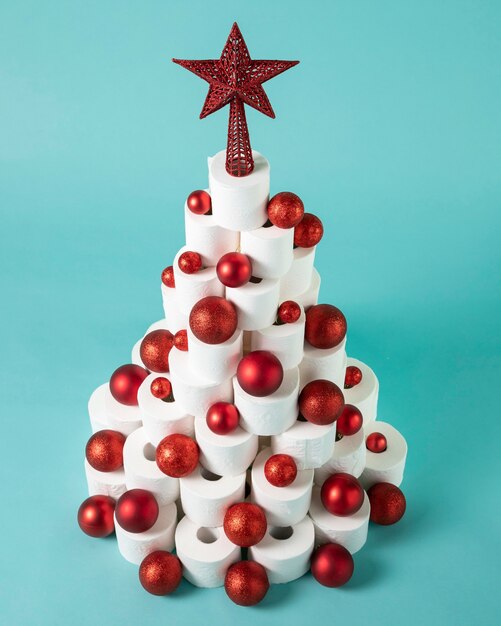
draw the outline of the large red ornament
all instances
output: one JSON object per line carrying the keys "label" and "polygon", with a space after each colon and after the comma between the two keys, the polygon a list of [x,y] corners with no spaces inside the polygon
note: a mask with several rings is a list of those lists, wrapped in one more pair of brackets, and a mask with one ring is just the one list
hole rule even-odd
{"label": "large red ornament", "polygon": [[322,425],[330,424],[337,420],[341,413],[344,407],[344,397],[342,392],[338,386],[330,380],[319,379],[310,382],[303,388],[299,396],[299,412],[305,419],[315,424]]}
{"label": "large red ornament", "polygon": [[202,215],[209,213],[211,210],[211,197],[206,191],[202,190],[195,190],[188,196],[187,201],[187,206],[190,211],[195,214]]}
{"label": "large red ornament", "polygon": [[228,596],[235,604],[243,606],[252,606],[261,602],[266,595],[270,586],[267,574],[265,568],[260,564],[254,561],[240,561],[231,565],[228,569],[225,576],[225,590]]}
{"label": "large red ornament", "polygon": [[145,590],[154,595],[161,596],[167,595],[176,590],[180,583],[182,578],[182,566],[178,557],[164,550],[157,550],[147,555],[140,564],[139,571],[139,579]]}
{"label": "large red ornament", "polygon": [[235,306],[230,302],[224,298],[216,296],[208,296],[197,302],[193,307],[190,313],[189,321],[190,327],[194,335],[201,341],[208,344],[219,344],[224,342],[231,338],[237,328],[238,318]]}
{"label": "large red ornament", "polygon": [[352,388],[357,385],[362,381],[363,375],[361,370],[356,366],[348,366],[345,373],[344,388],[348,389]]}
{"label": "large red ornament", "polygon": [[268,216],[271,223],[280,228],[285,229],[292,228],[298,225],[302,220],[304,213],[304,205],[300,198],[295,194],[291,192],[280,192],[271,198],[267,207]]}
{"label": "large red ornament", "polygon": [[372,432],[367,436],[366,441],[366,448],[371,452],[378,454],[386,451],[387,447],[387,440],[385,435],[379,432]]}
{"label": "large red ornament", "polygon": [[173,342],[175,347],[179,350],[184,351],[188,351],[188,343],[187,330],[183,329],[176,332]]}
{"label": "large red ornament", "polygon": [[356,406],[346,403],[341,414],[338,418],[336,426],[338,433],[344,436],[351,436],[357,433],[362,428],[363,422],[363,417],[361,412]]}
{"label": "large red ornament", "polygon": [[156,463],[161,471],[169,476],[178,478],[186,476],[192,473],[198,465],[199,457],[199,448],[196,442],[188,436],[183,434],[174,433],[161,440],[156,450]]}
{"label": "large red ornament", "polygon": [[133,406],[138,404],[137,397],[137,393],[140,386],[149,373],[146,369],[138,365],[132,364],[128,364],[117,368],[110,378],[109,386],[112,396],[119,402],[126,405]]}
{"label": "large red ornament", "polygon": [[196,252],[190,251],[186,251],[181,254],[178,259],[178,264],[179,268],[183,273],[188,274],[192,274],[197,272],[202,269],[202,259],[200,255]]}
{"label": "large red ornament", "polygon": [[114,517],[115,501],[111,497],[103,495],[95,495],[88,498],[80,505],[77,517],[79,526],[83,532],[90,536],[99,538],[109,536],[114,530]]}
{"label": "large red ornament", "polygon": [[150,388],[152,395],[157,398],[163,400],[169,400],[172,395],[172,386],[170,380],[164,377],[157,377],[151,382]]}
{"label": "large red ornament", "polygon": [[235,405],[227,402],[217,402],[208,409],[206,416],[206,421],[210,430],[216,434],[221,435],[225,435],[231,433],[238,427],[240,415],[238,410]]}
{"label": "large red ornament", "polygon": [[301,308],[297,302],[290,300],[282,302],[278,309],[277,318],[279,322],[288,324],[289,323],[294,323],[300,319],[301,313]]}
{"label": "large red ornament", "polygon": [[172,265],[167,267],[163,270],[161,275],[161,279],[164,285],[170,288],[174,288],[175,286],[175,281],[173,267]]}
{"label": "large red ornament", "polygon": [[267,396],[275,392],[281,385],[283,378],[283,368],[281,363],[275,355],[267,351],[253,351],[240,360],[237,370],[237,380],[244,391],[253,396],[260,397]]}
{"label": "large red ornament", "polygon": [[226,171],[233,176],[246,176],[252,172],[254,165],[244,107],[244,103],[252,107],[270,117],[275,118],[273,110],[261,84],[295,65],[299,61],[288,61],[252,60],[238,25],[234,23],[220,58],[216,60],[185,60],[173,59],[173,61],[192,72],[209,83],[209,91],[199,118],[203,118],[230,103],[230,110],[226,156]]}
{"label": "large red ornament", "polygon": [[358,511],[362,506],[364,499],[364,491],[356,478],[350,474],[340,472],[333,474],[324,481],[321,490],[321,499],[325,509],[334,515],[341,516],[347,516],[352,515]]}
{"label": "large red ornament", "polygon": [[297,466],[295,460],[290,455],[284,454],[276,454],[269,457],[266,462],[264,468],[265,477],[269,483],[276,487],[282,488],[291,485],[294,481],[297,475]]}
{"label": "large red ornament", "polygon": [[305,213],[302,220],[297,225],[294,230],[294,245],[298,247],[309,248],[318,244],[322,238],[323,234],[323,226],[321,220],[316,216],[310,213]]}
{"label": "large red ornament", "polygon": [[370,488],[367,492],[371,506],[370,519],[373,522],[382,525],[390,525],[399,521],[404,515],[406,508],[406,500],[402,491],[395,485],[388,483],[377,483]]}
{"label": "large red ornament", "polygon": [[264,536],[267,528],[267,522],[265,514],[262,508],[258,505],[247,502],[241,502],[233,505],[228,508],[225,515],[223,524],[225,533],[230,541],[235,544],[242,547],[249,547],[259,543]]}
{"label": "large red ornament", "polygon": [[121,433],[117,431],[105,429],[95,432],[90,438],[87,443],[85,452],[88,463],[95,469],[102,472],[109,472],[117,470],[123,466],[123,449],[126,437]]}
{"label": "large red ornament", "polygon": [[157,501],[151,492],[143,489],[132,489],[124,493],[118,500],[116,504],[115,516],[120,526],[125,530],[132,533],[139,533],[147,531],[154,525],[157,520],[159,512],[159,507]]}
{"label": "large red ornament", "polygon": [[321,584],[328,587],[339,587],[347,583],[352,576],[354,569],[354,563],[353,558],[349,551],[342,545],[333,543],[328,543],[318,547],[313,554],[311,558],[311,572],[315,579]]}
{"label": "large red ornament", "polygon": [[163,328],[159,328],[148,333],[141,342],[139,353],[142,361],[147,368],[153,372],[169,372],[169,354],[174,343],[174,337],[171,332]]}
{"label": "large red ornament", "polygon": [[322,349],[330,349],[340,344],[346,336],[347,328],[346,318],[338,308],[329,304],[320,304],[310,307],[306,312],[305,339],[314,347]]}
{"label": "large red ornament", "polygon": [[236,288],[244,285],[249,282],[252,275],[252,266],[248,257],[244,254],[237,252],[229,252],[221,257],[216,266],[217,275],[221,283],[227,287]]}

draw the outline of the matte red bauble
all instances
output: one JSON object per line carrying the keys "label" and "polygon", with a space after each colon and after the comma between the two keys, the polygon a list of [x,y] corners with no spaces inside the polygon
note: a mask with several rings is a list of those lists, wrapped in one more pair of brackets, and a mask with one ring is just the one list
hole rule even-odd
{"label": "matte red bauble", "polygon": [[284,454],[276,454],[269,457],[266,462],[264,468],[265,477],[270,484],[276,487],[282,488],[291,485],[294,481],[297,475],[297,466],[295,460],[290,455]]}
{"label": "matte red bauble", "polygon": [[257,562],[253,561],[240,561],[231,565],[228,569],[225,576],[225,590],[228,596],[235,604],[243,606],[252,606],[261,602],[266,595],[270,586],[267,574],[265,568]]}
{"label": "matte red bauble", "polygon": [[126,405],[133,406],[138,404],[137,397],[137,393],[140,386],[149,373],[146,369],[138,365],[132,364],[128,364],[117,368],[110,378],[109,386],[112,396],[119,402]]}
{"label": "matte red bauble", "polygon": [[169,476],[178,478],[186,476],[192,473],[198,465],[199,457],[199,448],[196,442],[190,437],[184,434],[174,433],[161,440],[156,450],[156,463],[161,471]]}
{"label": "matte red bauble", "polygon": [[206,191],[202,190],[195,190],[188,196],[187,201],[187,206],[190,211],[195,214],[200,215],[208,214],[211,210],[211,197]]}
{"label": "matte red bauble", "polygon": [[267,528],[267,522],[265,514],[262,508],[258,505],[247,502],[241,502],[233,505],[228,508],[225,515],[223,524],[225,534],[232,543],[242,547],[249,547],[255,545],[263,538]]}
{"label": "matte red bauble", "polygon": [[387,440],[385,435],[379,432],[372,432],[367,436],[366,441],[366,448],[371,452],[378,454],[386,451],[387,447]]}
{"label": "matte red bauble", "polygon": [[361,382],[363,377],[362,371],[356,366],[348,366],[346,369],[345,375],[344,388],[347,389],[353,388]]}
{"label": "matte red bauble", "polygon": [[217,264],[216,269],[217,275],[221,283],[227,287],[234,288],[240,287],[248,283],[252,275],[252,266],[249,258],[244,254],[236,252],[229,252],[221,257]]}
{"label": "matte red bauble", "polygon": [[334,515],[341,516],[347,516],[352,515],[358,511],[362,506],[364,499],[364,491],[356,478],[350,474],[340,472],[333,474],[324,481],[321,490],[321,499],[325,509]]}
{"label": "matte red bauble", "polygon": [[148,530],[153,527],[158,518],[159,508],[157,501],[151,492],[143,489],[132,489],[124,493],[118,500],[116,504],[115,516],[120,526],[125,530],[132,533],[140,533]]}
{"label": "matte red bauble", "polygon": [[175,347],[179,350],[184,351],[188,351],[188,345],[187,330],[183,329],[176,332],[174,336],[173,342]]}
{"label": "matte red bauble", "polygon": [[342,312],[335,306],[328,304],[321,304],[310,307],[306,312],[305,339],[314,347],[322,349],[329,349],[337,346],[342,342],[346,335],[347,329],[347,324],[346,319]]}
{"label": "matte red bauble", "polygon": [[363,424],[363,417],[361,412],[356,406],[349,404],[345,404],[341,414],[337,420],[336,428],[338,433],[344,436],[351,436],[359,432]]}
{"label": "matte red bauble", "polygon": [[230,302],[224,298],[216,296],[208,296],[197,302],[193,307],[190,314],[189,321],[190,327],[194,335],[201,341],[208,344],[219,344],[224,342],[231,338],[237,327],[238,318],[235,306]]}
{"label": "matte red bauble", "polygon": [[164,285],[170,288],[174,288],[175,286],[175,281],[173,267],[172,265],[167,267],[162,271],[161,278]]}
{"label": "matte red bauble", "polygon": [[298,321],[301,315],[301,308],[297,302],[290,300],[284,302],[280,305],[278,309],[277,318],[279,322],[287,324],[292,323]]}
{"label": "matte red bauble", "polygon": [[176,590],[180,583],[182,578],[182,566],[178,557],[164,550],[157,550],[147,555],[140,564],[139,571],[139,579],[141,584],[145,590],[154,595],[161,596],[167,595]]}
{"label": "matte red bauble", "polygon": [[217,402],[208,409],[206,416],[206,421],[210,430],[216,434],[221,435],[225,435],[231,433],[238,427],[240,415],[238,410],[235,405],[227,402]]}
{"label": "matte red bauble", "polygon": [[275,392],[281,385],[283,378],[283,368],[281,363],[275,355],[267,351],[253,351],[240,360],[237,370],[237,378],[238,382],[244,391],[249,394],[256,397],[262,397],[267,396]]}
{"label": "matte red bauble", "polygon": [[390,525],[399,521],[404,515],[406,508],[406,500],[402,491],[395,485],[388,483],[377,483],[370,488],[367,492],[371,506],[370,519],[373,522],[382,525]]}
{"label": "matte red bauble", "polygon": [[172,386],[170,380],[164,377],[157,377],[151,382],[150,389],[153,396],[161,400],[166,400],[170,398],[172,394]]}
{"label": "matte red bauble", "polygon": [[178,266],[181,271],[186,274],[192,274],[197,272],[202,269],[202,260],[201,256],[197,252],[191,251],[186,251],[181,254],[178,259]]}
{"label": "matte red bauble", "polygon": [[303,218],[304,212],[304,205],[300,198],[295,194],[291,192],[280,192],[271,198],[268,204],[267,210],[269,219],[273,224],[280,228],[285,229],[292,228],[299,224]]}
{"label": "matte red bauble", "polygon": [[310,213],[305,213],[303,219],[296,226],[294,232],[294,245],[298,247],[307,248],[312,247],[318,244],[322,238],[323,234],[323,226],[321,220],[316,216]]}
{"label": "matte red bauble", "polygon": [[329,380],[319,379],[310,382],[303,388],[299,396],[299,412],[305,419],[315,424],[322,425],[332,424],[340,416],[344,406],[344,397],[342,392],[336,384]]}
{"label": "matte red bauble", "polygon": [[354,569],[354,563],[353,558],[349,551],[343,546],[333,543],[328,543],[318,547],[314,552],[311,558],[311,572],[315,579],[321,584],[328,587],[339,587],[347,583],[352,576]]}
{"label": "matte red bauble", "polygon": [[85,452],[88,463],[95,469],[102,472],[109,472],[117,470],[123,466],[123,449],[126,437],[121,433],[117,431],[105,429],[95,432],[90,438],[87,443]]}
{"label": "matte red bauble", "polygon": [[140,346],[140,355],[142,363],[150,370],[156,372],[169,372],[169,353],[173,346],[173,336],[171,332],[165,329],[157,329],[147,334],[143,339]]}
{"label": "matte red bauble", "polygon": [[115,501],[111,497],[103,495],[95,495],[88,498],[80,505],[77,517],[79,526],[83,532],[90,536],[99,538],[109,536],[114,530],[114,517]]}

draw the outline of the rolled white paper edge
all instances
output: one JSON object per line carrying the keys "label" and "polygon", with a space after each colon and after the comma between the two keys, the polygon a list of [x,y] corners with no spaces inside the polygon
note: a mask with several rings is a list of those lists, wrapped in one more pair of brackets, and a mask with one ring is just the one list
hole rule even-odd
{"label": "rolled white paper edge", "polygon": [[188,352],[190,368],[201,378],[214,383],[220,383],[235,375],[238,364],[242,355],[242,348],[243,332],[237,329],[234,333],[227,341],[219,344],[208,344],[199,340],[188,326],[188,342],[189,348]]}
{"label": "rolled white paper edge", "polygon": [[263,279],[260,283],[250,282],[240,287],[236,288],[226,288],[226,299],[233,303],[237,309],[238,319],[238,328],[245,330],[258,330],[269,327],[275,322],[276,318],[279,301],[279,281],[276,279]]}
{"label": "rolled white paper edge", "polygon": [[84,464],[89,496],[98,495],[108,495],[116,500],[128,489],[126,488],[124,468],[109,472],[102,472],[97,470],[90,465],[85,458]]}
{"label": "rolled white paper edge", "polygon": [[280,279],[280,301],[292,299],[302,294],[310,288],[312,282],[315,253],[316,247],[306,248],[298,248],[293,249],[293,262],[288,272]]}
{"label": "rolled white paper edge", "polygon": [[321,278],[319,273],[314,266],[312,273],[312,276],[310,286],[304,292],[300,294],[295,296],[294,299],[297,303],[303,306],[305,310],[312,306],[316,305],[318,302],[319,294],[321,283]]}
{"label": "rolled white paper edge", "polygon": [[363,429],[351,436],[345,436],[340,440],[335,442],[332,456],[325,464],[320,467],[315,469],[315,483],[321,487],[328,476],[334,473],[341,472],[349,473],[357,478],[361,475],[364,469],[366,457],[365,439]]}
{"label": "rolled white paper edge", "polygon": [[264,329],[253,331],[251,335],[251,350],[266,350],[272,352],[280,361],[285,371],[300,365],[303,358],[305,321],[306,317],[303,309],[300,317],[296,322],[288,324],[272,325]]}
{"label": "rolled white paper edge", "polygon": [[288,430],[281,434],[272,436],[272,449],[274,454],[280,453],[287,454],[293,457],[296,462],[298,469],[313,469],[322,465],[330,458],[335,441],[336,429],[335,423],[333,424],[322,426],[305,421],[297,420]]}
{"label": "rolled white paper edge", "polygon": [[127,436],[142,425],[141,417],[138,405],[130,406],[119,403],[112,395],[108,384],[105,386],[104,397],[105,408],[107,417],[108,428],[118,431]]}
{"label": "rolled white paper edge", "polygon": [[345,349],[347,338],[345,337],[339,345],[329,349],[321,349],[313,347],[305,340],[304,345],[304,352],[303,359],[299,367],[300,373],[300,382],[301,388],[313,380],[324,379],[332,381],[344,391],[344,383],[346,368],[346,354]]}
{"label": "rolled white paper edge", "polygon": [[370,423],[364,430],[365,438],[373,432],[381,432],[387,439],[388,449],[381,453],[374,453],[368,450],[366,452],[366,463],[365,468],[360,478],[361,485],[367,490],[373,485],[379,482],[388,482],[398,486],[402,483],[404,474],[408,447],[405,439],[398,430],[390,424],[379,421],[375,421]]}
{"label": "rolled white paper edge", "polygon": [[345,398],[345,402],[355,405],[362,413],[365,425],[377,418],[379,383],[374,371],[364,363],[348,356],[347,361],[347,366],[357,366],[362,372],[362,381],[357,385],[349,389],[343,389],[343,393]]}
{"label": "rolled white paper edge", "polygon": [[241,232],[240,251],[248,256],[252,264],[252,271],[253,275],[264,279],[269,278],[278,279],[285,275],[291,267],[293,259],[293,250],[294,228],[284,229],[273,226],[267,227],[262,227],[251,231]]}
{"label": "rolled white paper edge", "polygon": [[91,395],[88,402],[88,412],[93,434],[97,431],[110,428],[108,421],[105,403],[105,397],[108,390],[109,393],[109,383],[104,383],[95,389]]}

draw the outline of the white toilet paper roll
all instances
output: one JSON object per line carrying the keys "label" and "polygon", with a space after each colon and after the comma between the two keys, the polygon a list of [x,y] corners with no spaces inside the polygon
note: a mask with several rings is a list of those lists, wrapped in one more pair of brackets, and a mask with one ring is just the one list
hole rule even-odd
{"label": "white toilet paper roll", "polygon": [[222,526],[226,510],[234,503],[243,501],[245,493],[246,472],[236,476],[222,476],[216,475],[199,465],[196,470],[189,475],[180,479],[180,491],[182,505],[185,515],[195,523],[201,526],[212,527]]}
{"label": "white toilet paper roll", "polygon": [[280,434],[272,436],[272,449],[274,454],[279,453],[289,454],[295,459],[298,469],[310,469],[320,467],[331,457],[335,439],[336,431],[335,423],[333,424],[322,426],[305,421],[298,420],[287,430]]}
{"label": "white toilet paper roll", "polygon": [[262,227],[252,231],[242,232],[240,244],[240,251],[251,259],[253,275],[262,278],[280,278],[285,275],[292,265],[293,257],[293,251],[294,229],[283,229],[273,225],[268,227]]}
{"label": "white toilet paper roll", "polygon": [[230,301],[236,306],[238,314],[238,328],[245,330],[258,330],[269,327],[275,322],[279,303],[279,281],[276,279],[264,279],[259,282],[254,282],[250,281],[246,284],[237,288],[226,288],[226,299]]}
{"label": "white toilet paper roll", "polygon": [[362,362],[350,357],[347,360],[347,366],[357,366],[362,372],[362,379],[359,384],[349,389],[343,389],[343,393],[345,398],[345,402],[356,406],[362,413],[364,420],[364,425],[366,426],[377,417],[377,412],[379,385],[378,380],[372,369]]}
{"label": "white toilet paper roll", "polygon": [[142,425],[140,412],[138,405],[130,406],[119,403],[112,395],[109,389],[109,384],[106,384],[104,394],[104,401],[108,424],[107,428],[118,431],[127,436]]}
{"label": "white toilet paper roll", "polygon": [[315,253],[316,247],[306,248],[302,248],[298,247],[293,250],[293,262],[288,272],[280,279],[280,301],[288,300],[290,299],[295,300],[296,296],[302,294],[310,288],[312,282]]}
{"label": "white toilet paper roll", "polygon": [[131,352],[131,363],[145,368],[144,364],[141,359],[140,354],[140,347],[143,339],[139,339],[134,345]]}
{"label": "white toilet paper roll", "polygon": [[270,584],[277,584],[290,582],[304,575],[310,569],[310,557],[313,551],[315,535],[313,523],[309,517],[305,517],[294,526],[280,527],[269,526],[267,532],[261,542],[249,548],[249,558],[256,561],[265,567]]}
{"label": "white toilet paper roll", "polygon": [[268,396],[260,397],[252,396],[243,390],[236,377],[233,378],[234,402],[240,413],[240,425],[249,432],[260,435],[273,435],[281,433],[286,430],[296,422],[298,412],[299,374],[298,367],[285,370],[282,383],[278,390]]}
{"label": "white toilet paper roll", "polygon": [[267,206],[269,195],[270,166],[267,160],[257,152],[253,150],[254,168],[250,175],[239,177],[234,177],[227,173],[225,168],[226,156],[226,151],[221,151],[213,157],[208,159],[210,193],[212,201],[212,209],[215,220],[222,227],[237,231],[248,231],[261,227],[267,220]]}
{"label": "white toilet paper roll", "polygon": [[201,341],[193,334],[190,327],[187,328],[189,352],[188,352],[190,369],[199,377],[214,383],[220,383],[232,377],[235,373],[243,352],[242,347],[243,332],[237,329],[230,339],[219,344],[208,344]]}
{"label": "white toilet paper roll", "polygon": [[171,288],[161,283],[162,300],[167,329],[174,334],[179,330],[186,329],[188,325],[188,314],[181,311],[178,301],[176,288]]}
{"label": "white toilet paper roll", "polygon": [[313,380],[324,379],[332,381],[343,391],[346,366],[346,354],[345,350],[346,342],[346,336],[339,345],[333,348],[327,349],[320,349],[314,347],[306,341],[304,343],[304,354],[303,359],[299,367],[300,371],[300,384],[301,388]]}
{"label": "white toilet paper roll", "polygon": [[275,487],[265,478],[264,469],[265,463],[272,454],[271,448],[266,448],[258,454],[252,467],[251,478],[252,483],[251,500],[263,508],[269,525],[281,527],[292,526],[300,522],[307,514],[310,504],[313,479],[313,470],[299,470],[293,483],[286,487]]}
{"label": "white toilet paper roll", "polygon": [[366,490],[370,488],[373,484],[381,482],[387,482],[398,486],[402,483],[404,473],[407,453],[407,445],[406,441],[399,431],[389,424],[381,421],[373,421],[364,428],[365,438],[373,432],[380,432],[386,437],[387,443],[387,448],[384,452],[376,453],[366,450],[366,465],[360,479],[361,483]]}
{"label": "white toilet paper roll", "polygon": [[223,586],[226,572],[229,566],[241,558],[241,549],[230,541],[226,536],[222,527],[205,527],[194,523],[188,517],[184,517],[177,526],[175,537],[176,552],[183,565],[183,576],[194,585],[199,587],[210,588]]}
{"label": "white toilet paper roll", "polygon": [[305,324],[305,314],[303,309],[300,318],[294,323],[276,325],[272,325],[265,329],[253,331],[251,341],[251,350],[266,350],[275,354],[282,364],[284,370],[297,367],[301,362],[303,358],[303,351]]}
{"label": "white toilet paper roll", "polygon": [[360,550],[366,542],[367,536],[370,513],[370,504],[366,493],[364,499],[361,509],[352,515],[343,517],[332,514],[325,509],[321,501],[319,487],[314,487],[309,514],[312,519],[315,529],[315,544],[319,545],[330,542],[337,543],[343,545],[349,552],[353,554]]}
{"label": "white toilet paper roll", "polygon": [[365,437],[362,429],[352,436],[345,436],[335,442],[332,456],[325,464],[320,467],[315,469],[315,483],[320,486],[332,473],[343,472],[348,473],[358,478],[363,472],[365,465],[366,458]]}
{"label": "white toilet paper roll", "polygon": [[294,299],[298,304],[302,305],[305,310],[312,306],[316,305],[318,302],[320,286],[321,286],[321,278],[319,273],[314,267],[313,269],[312,276],[310,285],[307,290],[300,294],[294,297]]}
{"label": "white toilet paper roll", "polygon": [[88,404],[88,412],[92,430],[93,434],[99,430],[110,429],[107,416],[105,399],[107,394],[109,391],[109,383],[104,383],[94,390],[90,397]]}
{"label": "white toilet paper roll", "polygon": [[109,472],[102,472],[94,469],[85,458],[84,464],[89,496],[98,495],[106,495],[111,497],[117,499],[127,490],[125,482],[124,468]]}

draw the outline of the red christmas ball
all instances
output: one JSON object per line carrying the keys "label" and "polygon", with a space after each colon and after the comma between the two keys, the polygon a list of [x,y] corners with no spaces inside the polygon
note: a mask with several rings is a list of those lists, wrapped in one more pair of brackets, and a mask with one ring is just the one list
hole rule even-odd
{"label": "red christmas ball", "polygon": [[330,381],[322,379],[318,379],[310,382],[303,388],[299,396],[299,410],[301,415],[307,420],[315,424],[322,425],[332,424],[340,416],[344,406],[344,397],[342,392],[336,384]]}
{"label": "red christmas ball", "polygon": [[194,335],[201,341],[208,344],[220,344],[231,338],[237,327],[238,318],[235,306],[230,302],[224,298],[216,296],[208,296],[197,302],[193,307],[190,314],[189,321],[190,327]]}
{"label": "red christmas ball", "polygon": [[161,275],[161,279],[164,285],[170,288],[174,288],[175,286],[175,281],[173,267],[172,265],[167,267],[163,270]]}
{"label": "red christmas ball", "polygon": [[229,252],[221,257],[217,264],[216,269],[217,275],[221,283],[227,287],[234,288],[240,287],[248,283],[252,275],[252,266],[249,258],[244,254],[236,252]]}
{"label": "red christmas ball", "polygon": [[356,366],[347,366],[345,374],[344,388],[349,389],[354,387],[359,384],[362,380],[363,375],[361,370]]}
{"label": "red christmas ball", "polygon": [[364,499],[364,491],[356,478],[349,474],[340,472],[330,475],[324,482],[321,489],[321,499],[325,509],[334,515],[341,516],[350,516],[357,512],[362,506]]}
{"label": "red christmas ball", "polygon": [[137,397],[137,393],[140,386],[149,373],[146,369],[140,366],[132,364],[128,364],[120,367],[115,370],[110,379],[109,385],[112,396],[119,402],[126,405],[133,406],[138,404]]}
{"label": "red christmas ball", "polygon": [[367,436],[366,441],[366,448],[371,452],[378,454],[386,451],[387,447],[387,440],[384,434],[377,432],[372,432]]}
{"label": "red christmas ball", "polygon": [[306,313],[305,338],[313,347],[324,349],[329,349],[337,346],[342,342],[346,335],[347,329],[347,324],[346,319],[342,312],[336,307],[328,304],[319,304],[309,308]]}
{"label": "red christmas ball", "polygon": [[354,569],[354,563],[353,558],[349,551],[343,546],[333,543],[327,543],[318,547],[313,554],[311,558],[311,572],[315,579],[321,584],[328,587],[339,587],[347,583],[352,576]]}
{"label": "red christmas ball", "polygon": [[237,370],[237,380],[244,391],[252,396],[261,397],[267,396],[275,392],[281,385],[283,378],[283,368],[281,363],[275,355],[267,351],[253,351],[242,358],[239,363]]}
{"label": "red christmas ball", "polygon": [[116,504],[115,516],[120,526],[125,530],[132,533],[141,533],[146,531],[153,527],[158,518],[159,508],[157,501],[151,492],[143,489],[131,489],[123,494],[118,500]]}
{"label": "red christmas ball", "polygon": [[178,478],[186,476],[192,473],[198,465],[199,457],[199,448],[196,442],[187,435],[175,433],[167,436],[161,440],[156,450],[156,463],[161,471],[169,476]]}
{"label": "red christmas ball", "polygon": [[295,460],[290,455],[284,454],[276,454],[269,457],[266,462],[264,468],[265,477],[269,483],[276,487],[285,487],[291,485],[294,481],[297,475],[297,466]]}
{"label": "red christmas ball", "polygon": [[115,501],[111,497],[103,495],[95,495],[88,498],[80,505],[77,517],[79,526],[83,532],[90,536],[99,538],[109,536],[114,530],[114,517]]}
{"label": "red christmas ball", "polygon": [[167,595],[175,591],[181,582],[182,574],[182,566],[178,557],[164,550],[156,550],[145,557],[141,563],[139,569],[139,579],[141,584],[145,590],[154,595],[161,596]]}
{"label": "red christmas ball", "polygon": [[312,247],[318,244],[322,238],[323,234],[323,226],[321,220],[316,216],[310,213],[305,213],[303,219],[295,226],[294,235],[294,245],[298,247],[307,248]]}
{"label": "red christmas ball", "polygon": [[228,596],[235,604],[243,606],[252,606],[257,604],[262,601],[269,589],[269,580],[265,568],[257,562],[253,561],[240,561],[231,565],[228,569],[225,576],[225,590]]}
{"label": "red christmas ball", "polygon": [[208,214],[211,210],[211,197],[206,191],[202,190],[195,190],[188,196],[187,201],[187,206],[190,211],[195,214],[200,215]]}
{"label": "red christmas ball", "polygon": [[356,406],[349,404],[345,404],[341,414],[338,418],[336,426],[338,433],[344,436],[351,436],[357,433],[362,428],[363,422],[363,417],[361,412]]}
{"label": "red christmas ball", "polygon": [[196,252],[190,251],[186,251],[179,256],[178,263],[179,268],[183,273],[188,274],[192,274],[197,272],[202,269],[202,259],[200,255]]}
{"label": "red christmas ball", "polygon": [[284,302],[279,306],[278,311],[277,318],[279,322],[287,324],[292,323],[298,321],[301,315],[301,308],[297,302],[290,300]]}
{"label": "red christmas ball", "polygon": [[174,343],[174,338],[171,332],[163,328],[159,328],[148,333],[142,341],[139,350],[141,360],[147,368],[153,372],[169,372],[169,354]]}
{"label": "red christmas ball", "polygon": [[262,508],[258,505],[247,502],[241,502],[233,505],[228,508],[225,515],[223,524],[225,534],[231,542],[241,547],[249,547],[259,543],[264,536],[267,528],[267,522],[265,514]]}
{"label": "red christmas ball", "polygon": [[95,469],[102,472],[109,472],[117,470],[123,466],[123,449],[126,437],[123,434],[117,431],[105,429],[96,432],[91,436],[86,445],[86,458],[89,464]]}
{"label": "red christmas ball", "polygon": [[268,204],[267,210],[269,219],[276,226],[283,229],[293,228],[299,224],[303,218],[304,212],[304,205],[300,198],[295,194],[291,192],[280,192],[271,198]]}
{"label": "red christmas ball", "polygon": [[226,402],[217,402],[208,409],[206,416],[206,421],[210,430],[216,434],[221,435],[225,435],[231,433],[238,427],[240,415],[238,410],[233,404]]}
{"label": "red christmas ball", "polygon": [[183,329],[176,332],[173,342],[175,347],[179,350],[184,351],[188,351],[188,345],[187,330]]}
{"label": "red christmas ball", "polygon": [[402,491],[395,485],[388,483],[377,483],[367,491],[371,507],[370,520],[375,523],[382,525],[390,525],[399,521],[404,515],[406,508],[406,500]]}
{"label": "red christmas ball", "polygon": [[153,396],[161,400],[167,400],[171,397],[172,393],[172,386],[170,380],[164,377],[157,377],[151,382],[150,389]]}

